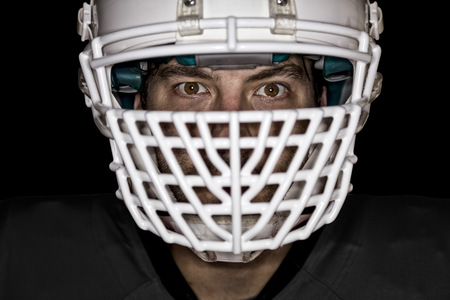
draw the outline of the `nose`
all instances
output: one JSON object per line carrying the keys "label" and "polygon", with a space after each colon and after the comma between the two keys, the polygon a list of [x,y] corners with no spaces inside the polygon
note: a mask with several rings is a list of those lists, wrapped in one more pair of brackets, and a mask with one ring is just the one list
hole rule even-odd
{"label": "nose", "polygon": [[216,110],[223,111],[231,111],[250,110],[251,108],[248,100],[242,91],[238,89],[234,89],[230,86],[230,90],[221,90],[216,104]]}
{"label": "nose", "polygon": [[245,79],[248,71],[244,70],[215,70],[216,79],[216,87],[218,92],[214,109],[221,111],[230,111],[249,110],[251,109],[247,93],[247,88],[245,83]]}
{"label": "nose", "polygon": [[[210,127],[212,137],[230,137],[230,127],[228,123],[223,124],[223,123],[219,124],[212,124]],[[257,125],[256,124],[242,123],[239,126],[239,136],[242,137],[247,137],[254,136],[257,131],[257,128],[253,128]]]}
{"label": "nose", "polygon": [[[246,70],[236,70],[232,72],[224,70],[216,71],[219,79],[216,81],[218,94],[217,93],[213,109],[217,111],[233,111],[254,110],[251,103],[251,95],[249,95],[245,82]],[[230,129],[228,124],[217,124],[212,126],[211,131],[214,137],[230,137]],[[239,133],[241,137],[249,136],[253,136],[257,129],[253,128],[256,124],[243,123],[241,122],[239,129]]]}
{"label": "nose", "polygon": [[[238,93],[235,91],[228,91],[222,94],[217,100],[215,110],[220,111],[224,111],[229,112],[234,111],[253,110],[248,100],[243,93]],[[230,123],[222,123],[218,124],[211,124],[211,132],[214,137],[230,137]],[[256,124],[244,122],[241,121],[239,125],[239,136],[242,137],[254,136],[257,131],[258,125]]]}

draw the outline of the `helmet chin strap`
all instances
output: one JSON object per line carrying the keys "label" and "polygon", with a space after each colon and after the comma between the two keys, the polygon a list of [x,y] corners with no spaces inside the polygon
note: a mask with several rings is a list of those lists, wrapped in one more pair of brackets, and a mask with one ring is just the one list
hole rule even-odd
{"label": "helmet chin strap", "polygon": [[[191,248],[191,249],[198,257],[207,262],[222,262],[243,263],[247,263],[252,261],[260,255],[265,250],[248,251],[237,254],[231,252],[211,251],[198,251]],[[200,240],[211,240],[216,241],[220,240],[202,221],[197,215],[185,216],[186,221],[196,236]],[[288,216],[288,213],[277,212],[263,228],[254,239],[262,239],[274,237]],[[242,227],[243,232],[253,227],[260,216],[255,215],[243,216]],[[230,216],[223,216],[214,218],[218,226],[228,231],[231,231],[232,222]],[[166,216],[161,218],[166,226],[178,233],[182,233],[180,229],[170,216]],[[296,223],[299,224],[309,219],[310,215],[301,215]]]}

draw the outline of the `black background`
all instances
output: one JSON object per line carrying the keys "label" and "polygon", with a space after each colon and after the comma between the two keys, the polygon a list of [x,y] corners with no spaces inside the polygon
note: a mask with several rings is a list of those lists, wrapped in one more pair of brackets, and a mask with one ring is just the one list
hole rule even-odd
{"label": "black background", "polygon": [[[92,119],[91,112],[84,104],[84,98],[77,86],[78,54],[84,47],[76,31],[77,12],[83,1],[71,1],[32,2],[23,7],[14,6],[5,10],[11,12],[11,21],[4,25],[2,46],[3,50],[3,74],[1,117],[2,137],[1,141],[2,161],[1,198],[22,195],[71,194],[114,192],[117,186],[115,175],[108,167],[111,160],[109,141],[98,132]],[[416,194],[443,197],[450,197],[449,168],[448,124],[449,104],[447,72],[448,51],[444,45],[447,37],[444,12],[435,7],[402,4],[398,1],[378,0],[384,14],[385,30],[379,42],[383,51],[379,69],[384,78],[382,94],[372,105],[371,115],[365,127],[357,136],[355,152],[359,159],[354,168],[353,177],[354,192],[376,194]]]}

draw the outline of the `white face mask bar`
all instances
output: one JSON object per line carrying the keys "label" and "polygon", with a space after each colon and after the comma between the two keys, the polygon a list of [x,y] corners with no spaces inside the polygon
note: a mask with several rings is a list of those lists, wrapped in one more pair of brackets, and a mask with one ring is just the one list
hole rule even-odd
{"label": "white face mask bar", "polygon": [[[313,231],[334,220],[350,188],[349,181],[353,163],[357,162],[353,152],[353,141],[361,110],[359,105],[344,105],[346,106],[273,111],[208,112],[165,112],[109,110],[107,116],[123,164],[116,162],[113,167],[117,173],[120,189],[119,197],[124,199],[138,225],[159,235],[168,243],[175,243],[192,248],[199,252],[212,251],[232,253],[238,255],[266,249],[273,249],[300,239],[306,239]],[[196,172],[186,174],[176,155],[181,149],[185,150],[192,159]],[[240,137],[240,127],[249,123],[258,124],[259,132],[256,137]],[[284,171],[274,172],[286,148],[296,149],[289,155],[290,163]],[[214,137],[209,128],[218,124],[229,127],[229,137]],[[162,173],[155,158],[154,149],[159,149],[171,172]],[[255,201],[267,186],[271,186],[270,198]],[[269,129],[274,125],[282,126],[279,135],[272,136]],[[170,123],[179,135],[168,135],[165,129]],[[201,194],[215,199],[212,203],[203,205]],[[202,222],[208,230],[203,229],[193,223],[191,215]],[[188,202],[173,195],[175,189],[181,190]],[[241,160],[241,152],[250,150],[251,154],[245,162]],[[299,132],[295,129],[299,122],[308,124],[304,131]],[[188,128],[197,127],[199,136],[193,136]],[[252,226],[243,226],[247,217],[252,216]],[[226,159],[219,154],[224,150],[230,157]],[[284,215],[276,222],[272,221],[275,215]],[[258,170],[260,160],[265,160],[262,169]],[[303,212],[307,207],[308,212],[306,218]],[[296,228],[305,219],[309,221]],[[208,194],[202,193],[197,190],[207,190]]]}

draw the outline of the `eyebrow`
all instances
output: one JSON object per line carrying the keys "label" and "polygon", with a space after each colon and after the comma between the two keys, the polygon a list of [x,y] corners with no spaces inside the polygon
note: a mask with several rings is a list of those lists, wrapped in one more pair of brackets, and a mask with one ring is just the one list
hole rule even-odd
{"label": "eyebrow", "polygon": [[280,77],[290,77],[297,80],[305,80],[305,70],[300,66],[296,64],[284,64],[282,65],[277,65],[271,68],[268,68],[261,71],[248,77],[245,82],[248,83],[265,79],[277,76]]}
{"label": "eyebrow", "polygon": [[[297,80],[305,80],[306,77],[304,68],[302,66],[295,64],[284,64],[280,65],[277,65],[270,68],[267,68],[249,76],[245,81],[245,83],[249,83],[262,80],[273,77],[289,77],[293,78]],[[154,77],[155,79],[164,80],[175,77],[188,77],[199,78],[209,80],[214,80],[214,76],[209,72],[203,70],[203,68],[192,66],[169,65],[158,71]]]}
{"label": "eyebrow", "polygon": [[169,66],[165,66],[163,69],[158,71],[154,77],[159,79],[162,80],[168,79],[174,77],[194,77],[204,79],[213,79],[213,77],[207,72],[197,67],[192,66],[170,65]]}

